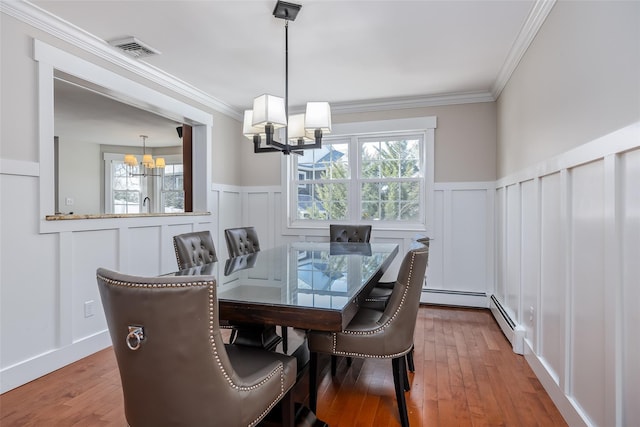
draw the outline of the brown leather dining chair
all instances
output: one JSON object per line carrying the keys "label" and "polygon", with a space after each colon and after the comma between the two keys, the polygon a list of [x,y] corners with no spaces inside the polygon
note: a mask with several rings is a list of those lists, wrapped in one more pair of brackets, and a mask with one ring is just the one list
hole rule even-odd
{"label": "brown leather dining chair", "polygon": [[296,358],[258,348],[223,344],[218,323],[218,308],[215,276],[177,276],[143,277],[131,276],[101,268],[97,272],[97,282],[119,370],[123,390],[125,417],[130,427],[195,426],[255,426],[275,407],[280,403],[282,420],[288,425],[293,425],[293,404],[290,391],[296,380]]}
{"label": "brown leather dining chair", "polygon": [[403,259],[395,286],[384,311],[361,307],[348,325],[341,332],[308,331],[308,343],[311,354],[310,362],[309,401],[310,409],[317,413],[317,377],[318,353],[351,357],[384,359],[392,359],[392,366],[396,396],[401,425],[405,427],[409,425],[404,391],[408,389],[405,362],[405,355],[410,352],[413,346],[413,337],[416,323],[423,280],[428,262],[428,251],[422,244],[410,250]]}
{"label": "brown leather dining chair", "polygon": [[[369,243],[371,235],[372,225],[333,224],[330,224],[329,229],[329,239],[331,243]],[[337,356],[331,355],[330,362],[331,375],[335,376],[337,369]],[[351,366],[352,362],[351,358],[347,356],[347,366]]]}
{"label": "brown leather dining chair", "polygon": [[173,242],[177,263],[180,270],[218,261],[212,237],[210,231],[200,231],[177,235],[173,237]]}
{"label": "brown leather dining chair", "polygon": [[[229,257],[234,258],[258,252],[260,251],[260,245],[258,235],[254,227],[250,226],[246,227],[241,227],[225,229],[225,239],[228,251]],[[288,348],[288,330],[286,326],[281,326],[281,333],[283,349],[286,352]]]}
{"label": "brown leather dining chair", "polygon": [[[383,311],[388,303],[393,290],[394,282],[378,282],[364,299],[363,306],[381,311]],[[409,371],[414,372],[415,368],[413,358],[413,346],[412,349],[406,356],[407,365]],[[418,239],[415,241],[425,246],[428,253],[429,249],[430,237],[423,237]]]}
{"label": "brown leather dining chair", "polygon": [[231,258],[260,251],[260,246],[257,233],[254,227],[240,227],[236,228],[230,228],[225,230],[225,238],[229,256]]}
{"label": "brown leather dining chair", "polygon": [[[173,236],[173,243],[179,270],[197,267],[218,261],[213,239],[209,231],[197,231]],[[220,327],[224,329],[231,329],[230,343],[234,341],[237,330],[228,321],[220,319]]]}

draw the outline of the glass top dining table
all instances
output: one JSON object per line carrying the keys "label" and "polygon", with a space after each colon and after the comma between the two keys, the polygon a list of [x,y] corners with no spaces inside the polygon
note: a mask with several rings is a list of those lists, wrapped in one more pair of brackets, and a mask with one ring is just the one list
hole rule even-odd
{"label": "glass top dining table", "polygon": [[173,273],[177,275],[215,275],[218,280],[218,295],[220,318],[241,323],[281,325],[304,329],[335,331],[343,330],[355,314],[360,301],[382,276],[398,252],[398,245],[385,243],[340,243],[296,242],[227,260],[183,270]]}

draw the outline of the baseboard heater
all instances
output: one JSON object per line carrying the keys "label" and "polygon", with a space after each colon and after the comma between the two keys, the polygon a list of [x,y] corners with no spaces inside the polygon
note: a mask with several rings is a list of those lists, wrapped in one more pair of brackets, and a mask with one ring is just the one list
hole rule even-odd
{"label": "baseboard heater", "polygon": [[523,327],[519,325],[513,320],[497,298],[493,295],[490,296],[490,309],[494,317],[504,334],[511,343],[514,353],[523,354],[524,350],[524,341],[525,331]]}
{"label": "baseboard heater", "polygon": [[421,302],[426,304],[447,305],[454,306],[473,307],[488,308],[488,298],[485,292],[475,292],[428,288],[422,288]]}
{"label": "baseboard heater", "polygon": [[475,296],[478,297],[486,297],[486,293],[478,292],[460,291],[452,290],[448,290],[429,288],[423,288],[422,292],[429,293],[435,293],[455,295]]}

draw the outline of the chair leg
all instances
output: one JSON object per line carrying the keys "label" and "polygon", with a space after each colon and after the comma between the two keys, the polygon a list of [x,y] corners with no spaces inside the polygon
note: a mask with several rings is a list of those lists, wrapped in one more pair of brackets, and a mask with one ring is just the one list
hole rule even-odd
{"label": "chair leg", "polygon": [[402,376],[404,391],[406,392],[410,391],[410,385],[409,381],[407,368],[406,364],[405,357],[401,357],[400,359]]}
{"label": "chair leg", "polygon": [[392,359],[392,366],[394,381],[395,390],[399,413],[401,425],[403,427],[409,427],[409,423],[408,419],[406,402],[404,392],[404,387],[402,378],[403,374],[402,372],[404,369],[403,362],[404,356],[400,356],[402,357]]}
{"label": "chair leg", "polygon": [[347,366],[350,367],[352,366],[352,358],[350,357],[348,357],[346,358],[347,362]]}
{"label": "chair leg", "polygon": [[309,407],[312,412],[316,413],[317,407],[317,376],[318,354],[314,352],[310,352],[309,371]]}
{"label": "chair leg", "polygon": [[413,356],[414,350],[414,346],[412,345],[411,349],[408,354],[407,352],[406,359],[409,371],[411,372],[415,372],[415,368]]}
{"label": "chair leg", "polygon": [[289,392],[287,392],[280,402],[281,408],[281,425],[284,427],[293,427],[295,424],[295,405],[291,389]]}
{"label": "chair leg", "polygon": [[285,326],[281,326],[281,335],[283,342],[283,351],[286,355],[287,354],[288,348],[288,328]]}
{"label": "chair leg", "polygon": [[229,344],[233,344],[234,341],[237,335],[237,329],[235,328],[234,327],[231,331],[230,339],[229,340]]}

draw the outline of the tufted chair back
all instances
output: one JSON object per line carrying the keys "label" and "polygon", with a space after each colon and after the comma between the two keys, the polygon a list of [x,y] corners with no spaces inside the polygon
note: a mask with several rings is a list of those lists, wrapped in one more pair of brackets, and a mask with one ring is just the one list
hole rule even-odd
{"label": "tufted chair back", "polygon": [[173,237],[174,247],[179,270],[198,266],[218,261],[213,241],[209,231],[201,231],[177,235]]}
{"label": "tufted chair back", "polygon": [[97,272],[97,282],[122,382],[125,416],[130,427],[165,426],[254,426],[288,393],[296,379],[296,359],[257,348],[224,344],[219,329],[215,276],[175,276],[143,277],[131,276],[101,268]]}
{"label": "tufted chair back", "polygon": [[330,242],[350,242],[369,243],[372,229],[371,225],[347,225],[331,224],[329,232],[330,236]]}
{"label": "tufted chair back", "polygon": [[257,233],[254,227],[241,227],[239,228],[231,228],[225,230],[225,238],[228,250],[229,256],[231,258],[260,251],[259,241]]}

